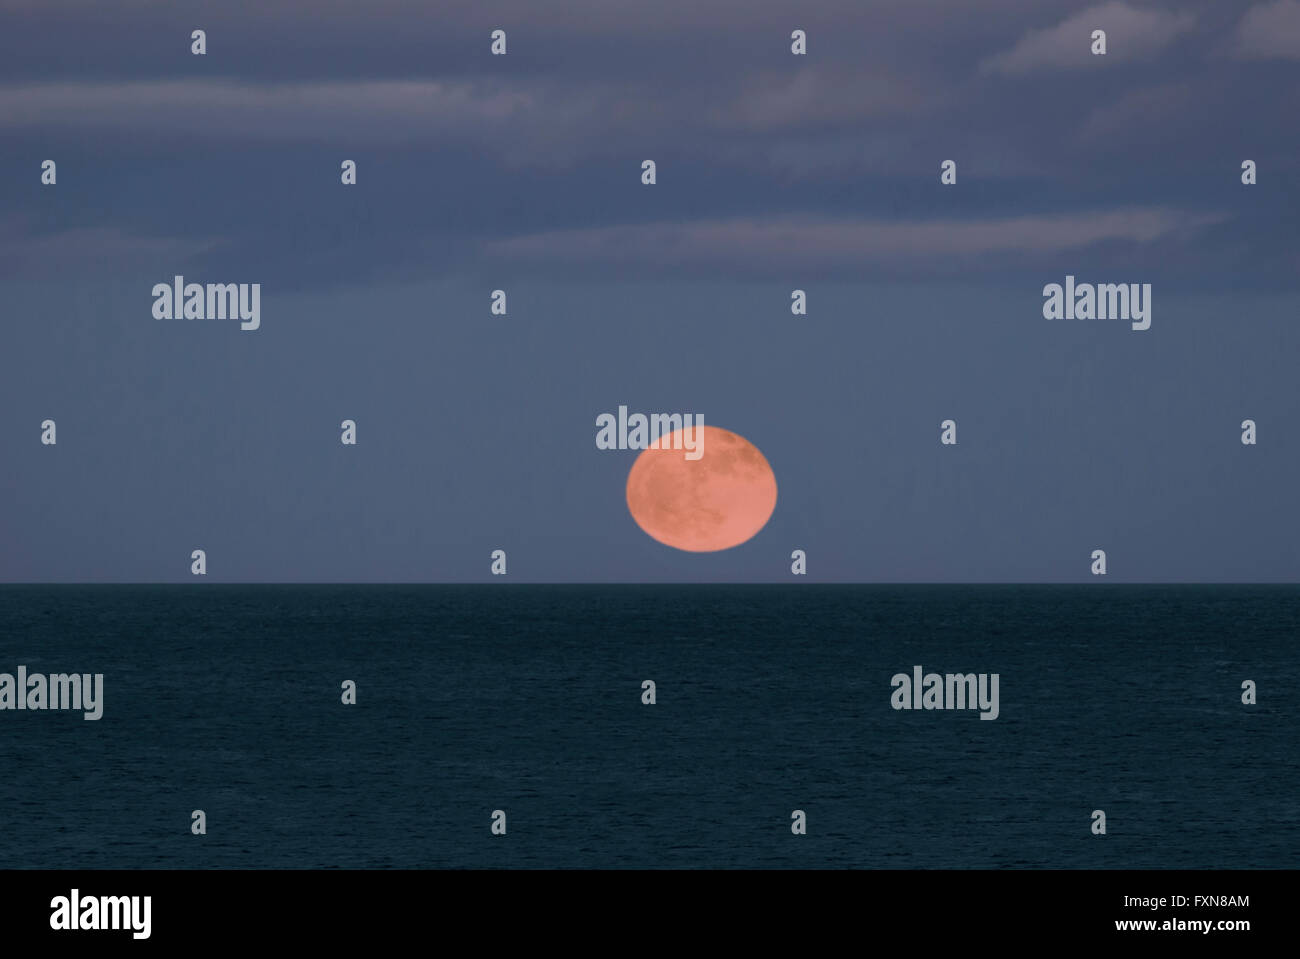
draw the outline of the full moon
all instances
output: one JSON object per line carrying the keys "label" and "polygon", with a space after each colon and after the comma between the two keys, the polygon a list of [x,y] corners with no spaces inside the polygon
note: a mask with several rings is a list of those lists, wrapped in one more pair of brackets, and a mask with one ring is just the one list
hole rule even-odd
{"label": "full moon", "polygon": [[660,438],[659,448],[644,449],[635,461],[628,476],[626,496],[630,513],[641,529],[657,541],[684,551],[703,552],[723,550],[742,544],[759,532],[770,518],[776,504],[777,488],[773,471],[763,454],[745,438],[719,427],[703,426],[697,439],[702,438],[702,455],[696,460],[686,459],[679,431]]}

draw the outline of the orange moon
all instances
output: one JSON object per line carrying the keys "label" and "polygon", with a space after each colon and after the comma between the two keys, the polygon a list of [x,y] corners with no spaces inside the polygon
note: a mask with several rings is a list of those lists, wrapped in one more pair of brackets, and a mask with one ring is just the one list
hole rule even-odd
{"label": "orange moon", "polygon": [[777,488],[773,471],[763,454],[745,438],[719,427],[705,426],[699,428],[703,454],[695,460],[686,459],[681,433],[690,431],[677,431],[660,438],[659,448],[643,449],[630,470],[626,490],[627,506],[639,527],[657,541],[683,551],[704,552],[723,550],[742,544],[759,532],[770,518],[776,504]]}

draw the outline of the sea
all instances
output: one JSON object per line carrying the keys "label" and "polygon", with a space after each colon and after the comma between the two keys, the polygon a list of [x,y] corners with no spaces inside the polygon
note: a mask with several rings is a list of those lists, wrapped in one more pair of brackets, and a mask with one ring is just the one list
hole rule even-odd
{"label": "sea", "polygon": [[[1300,586],[954,585],[211,585],[0,585],[0,672],[103,674],[103,718],[88,722],[79,711],[0,709],[0,868],[1164,869],[1300,867],[1300,654]],[[998,675],[998,718],[984,721],[978,709],[894,709],[893,676],[923,672]]]}

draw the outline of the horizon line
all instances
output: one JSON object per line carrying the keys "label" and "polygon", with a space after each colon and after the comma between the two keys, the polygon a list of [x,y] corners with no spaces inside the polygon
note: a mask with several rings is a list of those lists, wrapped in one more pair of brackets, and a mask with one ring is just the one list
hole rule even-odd
{"label": "horizon line", "polygon": [[221,581],[204,583],[181,581],[0,581],[0,588],[14,586],[163,586],[189,587],[244,586],[486,586],[499,588],[512,585],[523,586],[786,586],[797,588],[811,586],[1081,586],[1297,586],[1300,580],[1222,581],[1183,580],[1173,581],[1122,581],[1103,584],[1080,580],[1005,581],[925,581],[915,580],[893,581],[818,581],[792,582],[784,580],[754,581],[548,581],[515,580],[509,584],[490,580],[441,581]]}

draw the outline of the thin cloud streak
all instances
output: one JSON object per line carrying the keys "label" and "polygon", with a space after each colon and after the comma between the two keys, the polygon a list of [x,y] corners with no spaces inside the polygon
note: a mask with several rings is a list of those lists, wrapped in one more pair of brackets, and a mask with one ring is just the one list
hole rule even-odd
{"label": "thin cloud streak", "polygon": [[[982,73],[1021,74],[1039,70],[1077,69],[1098,62],[1138,59],[1158,52],[1195,26],[1195,14],[1136,8],[1121,2],[1109,2],[1074,14],[1054,27],[1030,30],[1010,49],[983,60],[980,68]],[[1091,34],[1100,28],[1107,34],[1107,52],[1104,59],[1091,53]]]}
{"label": "thin cloud streak", "polygon": [[1083,249],[1107,242],[1150,243],[1225,221],[1227,215],[1152,208],[1060,215],[1029,215],[1002,219],[925,221],[833,220],[793,217],[767,219],[747,218],[618,226],[537,233],[488,243],[488,251],[495,255],[542,262],[600,262],[662,266],[689,265],[733,266],[741,262],[759,269],[805,264],[846,267],[862,265],[865,259],[879,262],[932,261],[939,258],[994,255],[1044,256]]}

